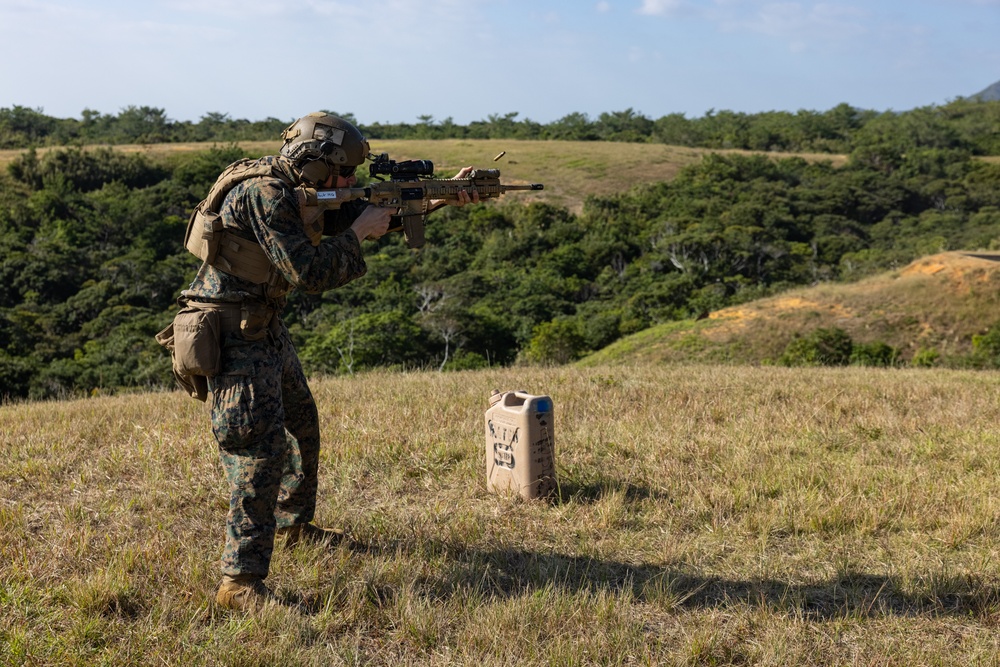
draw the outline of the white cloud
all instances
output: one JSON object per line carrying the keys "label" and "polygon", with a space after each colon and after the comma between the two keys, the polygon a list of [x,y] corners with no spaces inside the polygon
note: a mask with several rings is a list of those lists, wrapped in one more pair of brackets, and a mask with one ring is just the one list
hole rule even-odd
{"label": "white cloud", "polygon": [[203,0],[163,0],[164,4],[171,9],[191,15],[208,15],[228,18],[241,22],[258,18],[270,18],[290,24],[311,25],[316,28],[316,41],[323,42],[335,34],[338,40],[349,36],[358,43],[374,40],[376,35],[405,28],[400,34],[426,33],[470,27],[478,15],[475,10],[479,2],[458,0],[436,0],[432,3],[416,3],[409,0],[380,0],[376,14],[368,4],[341,0],[214,0],[210,3]]}
{"label": "white cloud", "polygon": [[285,12],[285,8],[280,1],[270,2],[259,0],[247,0],[243,2],[236,0],[215,0],[209,2],[194,0],[167,0],[161,4],[169,10],[184,13],[236,18],[277,16]]}
{"label": "white cloud", "polygon": [[602,1],[597,3],[596,10],[601,13],[605,13],[610,11],[611,7],[610,3],[606,1]]}
{"label": "white cloud", "polygon": [[800,53],[817,44],[845,43],[871,33],[873,17],[871,12],[848,4],[825,2],[752,2],[741,3],[718,2],[715,9],[705,14],[705,18],[716,24],[722,32],[755,34],[787,41],[791,52]]}
{"label": "white cloud", "polygon": [[682,8],[683,4],[683,0],[643,0],[642,5],[638,11],[639,14],[648,15],[666,15],[674,12]]}

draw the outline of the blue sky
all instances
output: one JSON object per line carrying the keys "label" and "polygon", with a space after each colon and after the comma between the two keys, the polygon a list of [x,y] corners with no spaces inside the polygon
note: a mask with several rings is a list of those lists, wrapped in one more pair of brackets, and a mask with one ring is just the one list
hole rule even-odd
{"label": "blue sky", "polygon": [[362,122],[414,122],[423,115],[464,123],[513,112],[544,124],[578,111],[595,119],[601,112],[631,109],[654,119],[675,112],[698,118],[708,111],[827,110],[842,102],[865,109],[904,110],[971,95],[1000,79],[1000,0],[522,0],[0,0],[0,107],[27,106],[57,117],[80,117],[84,108],[114,114],[131,105],[162,108],[171,119],[196,121],[210,111],[253,120],[274,117],[286,121],[318,109],[352,113]]}

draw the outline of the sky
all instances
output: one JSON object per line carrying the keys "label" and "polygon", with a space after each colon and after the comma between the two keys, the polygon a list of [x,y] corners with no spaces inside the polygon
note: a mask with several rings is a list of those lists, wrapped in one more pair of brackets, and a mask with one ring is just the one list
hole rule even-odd
{"label": "sky", "polygon": [[602,113],[628,110],[655,119],[676,112],[695,119],[713,110],[742,112],[828,110],[843,102],[861,109],[902,111],[973,95],[1000,79],[1000,0],[354,0],[0,0],[0,108],[28,107],[59,118],[81,118],[85,109],[113,115],[132,105],[159,108],[172,120],[196,122],[209,113],[254,121],[272,118],[288,121],[316,110],[352,113],[361,124],[452,120],[460,124],[516,113],[516,119],[548,123],[578,112],[595,119]]}

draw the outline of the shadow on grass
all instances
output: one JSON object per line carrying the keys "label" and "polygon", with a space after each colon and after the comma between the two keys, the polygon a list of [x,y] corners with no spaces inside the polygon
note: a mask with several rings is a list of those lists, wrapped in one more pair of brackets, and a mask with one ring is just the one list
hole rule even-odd
{"label": "shadow on grass", "polygon": [[[909,585],[899,578],[848,571],[828,580],[811,583],[791,583],[772,579],[742,580],[700,575],[676,568],[513,549],[479,550],[462,545],[436,541],[369,545],[354,543],[355,552],[384,556],[444,559],[449,563],[446,574],[421,578],[417,586],[427,597],[438,600],[475,591],[487,598],[504,599],[520,597],[544,590],[569,593],[609,593],[639,602],[655,604],[678,610],[758,608],[781,614],[815,620],[895,616],[942,615],[989,619],[1000,613],[1000,589],[977,577],[947,577],[934,572]],[[381,594],[392,596],[392,591],[382,590]]]}
{"label": "shadow on grass", "polygon": [[552,502],[556,504],[563,504],[571,502],[586,504],[597,502],[611,493],[617,492],[622,495],[627,502],[634,502],[648,499],[662,501],[669,500],[669,495],[648,487],[629,483],[611,482],[607,480],[596,480],[591,482],[559,481],[556,496]]}

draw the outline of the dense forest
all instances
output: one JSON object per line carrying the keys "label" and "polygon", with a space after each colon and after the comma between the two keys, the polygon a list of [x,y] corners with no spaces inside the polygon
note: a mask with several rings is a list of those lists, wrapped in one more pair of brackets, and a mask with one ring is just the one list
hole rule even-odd
{"label": "dense forest", "polygon": [[[438,121],[429,115],[419,116],[416,123],[363,123],[349,113],[338,114],[354,122],[371,139],[525,139],[640,142],[656,142],[679,146],[764,151],[844,153],[898,131],[917,137],[923,146],[962,148],[975,155],[1000,155],[1000,104],[961,98],[945,105],[925,107],[903,112],[876,112],[841,104],[825,112],[802,110],[794,112],[776,111],[752,114],[713,110],[698,119],[675,113],[654,120],[631,109],[601,113],[595,120],[582,113],[572,113],[547,125],[518,117],[519,113],[494,114],[466,125],[457,124],[450,118]],[[131,144],[135,143],[273,141],[293,119],[268,118],[262,121],[235,119],[224,113],[208,113],[197,122],[170,120],[163,108],[129,107],[116,114],[103,114],[86,108],[79,119],[60,119],[47,116],[41,111],[18,106],[0,109],[0,149],[81,144]]]}
{"label": "dense forest", "polygon": [[[320,296],[293,294],[285,315],[309,373],[351,373],[378,366],[459,369],[518,362],[563,363],[659,322],[689,318],[798,285],[855,279],[943,249],[994,248],[1000,240],[1000,164],[972,157],[995,151],[1000,103],[958,103],[953,108],[867,116],[846,108],[841,110],[861,125],[846,139],[821,126],[798,140],[800,146],[850,146],[848,165],[762,156],[710,155],[668,183],[649,184],[613,197],[588,199],[581,215],[540,203],[489,205],[443,210],[430,218],[427,246],[417,253],[406,248],[397,234],[366,245],[368,276]],[[0,333],[0,396],[43,398],[122,388],[170,386],[169,358],[152,338],[171,319],[177,295],[198,268],[181,243],[188,214],[226,165],[245,154],[233,144],[190,155],[158,160],[105,148],[66,147],[44,152],[24,151],[0,177]],[[11,114],[0,115],[0,136],[11,143]],[[49,134],[30,139],[40,146],[60,132],[58,122]],[[58,141],[98,140],[78,131]]]}

